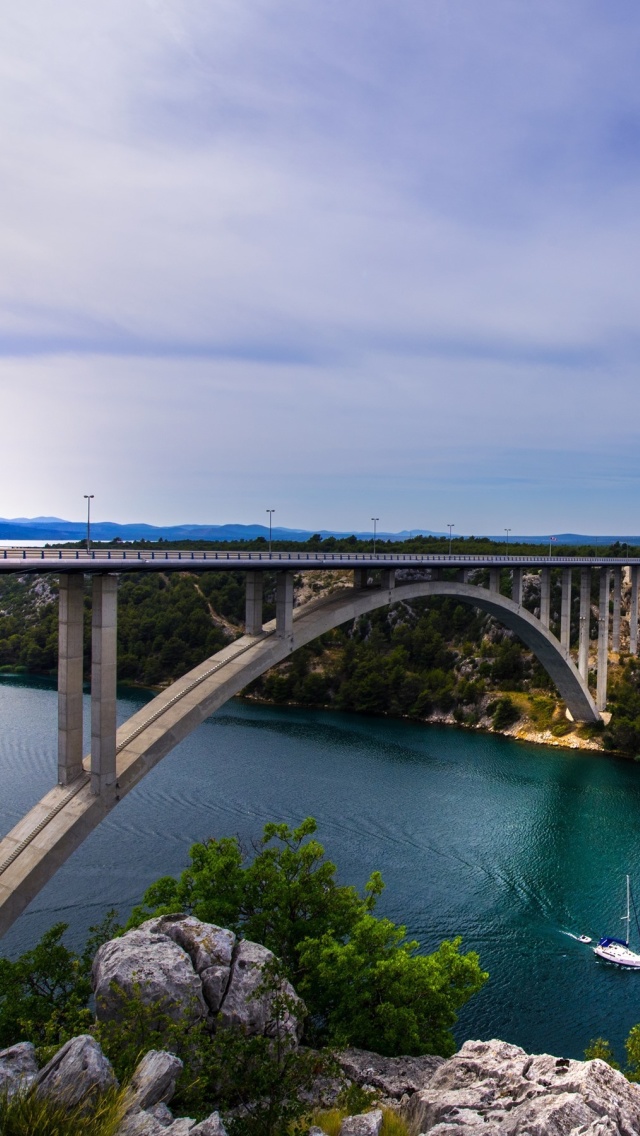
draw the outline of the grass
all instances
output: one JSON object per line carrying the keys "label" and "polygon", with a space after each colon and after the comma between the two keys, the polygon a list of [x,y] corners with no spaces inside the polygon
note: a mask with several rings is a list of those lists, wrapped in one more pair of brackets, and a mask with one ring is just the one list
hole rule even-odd
{"label": "grass", "polygon": [[88,1106],[86,1102],[70,1107],[46,1097],[41,1097],[33,1091],[18,1093],[11,1097],[0,1096],[0,1136],[116,1136],[127,1107],[126,1088],[109,1091]]}
{"label": "grass", "polygon": [[[327,1136],[339,1136],[342,1121],[351,1113],[345,1109],[334,1108],[329,1110],[318,1110],[313,1113],[310,1123],[321,1128]],[[382,1107],[383,1118],[380,1136],[409,1136],[409,1129],[403,1118],[393,1109]]]}

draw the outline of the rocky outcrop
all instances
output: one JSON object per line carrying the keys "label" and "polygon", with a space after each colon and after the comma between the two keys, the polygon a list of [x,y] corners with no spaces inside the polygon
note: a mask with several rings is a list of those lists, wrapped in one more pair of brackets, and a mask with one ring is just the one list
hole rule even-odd
{"label": "rocky outcrop", "polygon": [[[220,1018],[225,1025],[242,1027],[247,1033],[274,1036],[276,1029],[274,1010],[274,995],[268,992],[257,992],[264,980],[264,968],[275,961],[273,953],[261,945],[243,939],[238,945],[234,956],[228,988],[220,1010]],[[297,1041],[301,1036],[302,1020],[287,1010],[282,1017],[280,1024],[283,1033]],[[279,993],[303,1009],[303,1005],[290,983],[283,980]]]}
{"label": "rocky outcrop", "polygon": [[[146,1004],[168,1014],[175,1020],[206,1020],[212,1026],[216,1016],[223,1025],[239,1026],[252,1035],[274,1036],[277,1026],[274,1010],[274,993],[260,990],[265,978],[264,968],[276,960],[267,948],[246,940],[238,942],[233,932],[182,914],[174,914],[148,920],[137,929],[104,944],[95,955],[92,974],[98,1016],[104,1020],[118,1017],[123,997],[130,998],[137,992]],[[280,991],[292,1004],[300,1006],[300,1014],[287,1011],[279,1022],[283,1033],[296,1041],[300,1040],[304,1006],[289,983],[283,980]]]}
{"label": "rocky outcrop", "polygon": [[117,1085],[116,1079],[111,1065],[96,1040],[91,1035],[81,1035],[67,1041],[35,1078],[36,1092],[71,1107],[83,1101],[88,1101]]}
{"label": "rocky outcrop", "polygon": [[17,1092],[29,1088],[37,1076],[38,1068],[33,1044],[26,1041],[0,1051],[0,1097],[5,1095],[9,1098]]}
{"label": "rocky outcrop", "polygon": [[161,1104],[166,1105],[174,1095],[177,1078],[183,1067],[183,1062],[173,1054],[164,1051],[150,1050],[144,1056],[136,1068],[130,1083],[130,1108],[145,1110]]}
{"label": "rocky outcrop", "polygon": [[459,1052],[436,1069],[426,1088],[418,1090],[403,1105],[402,1110],[413,1134],[428,1133],[434,1136],[502,1136],[570,1136],[629,1136],[640,1131],[640,1088],[600,1060],[582,1062],[546,1055],[530,1056],[519,1047],[499,1041],[468,1041]]}
{"label": "rocky outcrop", "polygon": [[379,1136],[380,1131],[383,1119],[383,1114],[381,1109],[372,1109],[365,1113],[346,1117],[342,1122],[340,1130],[340,1136]]}
{"label": "rocky outcrop", "polygon": [[427,1086],[438,1068],[444,1063],[444,1058],[430,1055],[420,1056],[386,1057],[368,1051],[352,1048],[337,1054],[337,1060],[343,1072],[350,1082],[365,1088],[379,1091],[383,1097],[392,1100],[399,1100],[406,1095],[410,1095]]}
{"label": "rocky outcrop", "polygon": [[133,930],[121,937],[109,941],[99,948],[93,962],[92,979],[98,1017],[103,1020],[117,1019],[121,1011],[123,999],[129,999],[137,993],[147,1005],[157,1007],[159,1012],[166,1014],[175,1020],[200,1020],[208,1016],[208,1009],[204,1001],[201,982],[186,951],[167,935],[147,930]]}

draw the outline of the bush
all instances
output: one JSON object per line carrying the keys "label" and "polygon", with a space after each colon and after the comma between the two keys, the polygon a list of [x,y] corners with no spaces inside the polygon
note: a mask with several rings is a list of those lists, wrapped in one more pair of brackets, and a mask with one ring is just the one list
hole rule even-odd
{"label": "bush", "polygon": [[126,1110],[126,1087],[119,1090],[110,1090],[89,1108],[84,1101],[73,1107],[58,1103],[46,1097],[41,1097],[32,1091],[25,1094],[17,1094],[9,1099],[5,1096],[0,1096],[0,1136],[80,1136],[116,1136]]}
{"label": "bush", "polygon": [[500,731],[506,729],[515,723],[520,717],[520,712],[509,697],[503,697],[496,701],[492,716],[492,725],[495,730]]}

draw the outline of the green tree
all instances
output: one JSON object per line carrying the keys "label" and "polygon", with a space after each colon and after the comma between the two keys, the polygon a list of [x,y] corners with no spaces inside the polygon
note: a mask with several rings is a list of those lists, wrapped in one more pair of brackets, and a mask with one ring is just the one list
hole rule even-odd
{"label": "green tree", "polygon": [[82,958],[63,944],[62,937],[67,928],[65,923],[57,923],[45,934],[37,945],[14,961],[0,957],[0,1049],[22,1040],[29,1040],[38,1046],[68,1039],[75,1031],[82,1032],[91,1018],[86,1009],[91,989],[88,970]]}
{"label": "green tree", "polygon": [[597,1037],[591,1041],[589,1045],[584,1052],[585,1060],[600,1059],[616,1070],[620,1070],[620,1065],[615,1059],[610,1043],[605,1039],[601,1037]]}

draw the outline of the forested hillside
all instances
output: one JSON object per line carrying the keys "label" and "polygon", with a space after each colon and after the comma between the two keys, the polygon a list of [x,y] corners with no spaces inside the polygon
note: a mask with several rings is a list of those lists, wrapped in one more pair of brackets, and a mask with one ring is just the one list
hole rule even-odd
{"label": "forested hillside", "polygon": [[[439,719],[503,730],[521,723],[556,737],[591,737],[595,730],[571,725],[544,670],[518,640],[491,618],[450,598],[401,602],[345,625],[302,649],[248,688],[246,695],[276,702],[407,717],[419,720]],[[133,574],[120,579],[118,613],[119,681],[154,686],[172,681],[243,632],[244,580],[241,573],[212,572],[199,574]],[[55,675],[57,662],[57,578],[29,577],[0,577],[0,672]],[[640,673],[635,660],[623,655],[611,669],[610,704],[614,717],[604,736],[605,746],[633,754],[640,753]],[[350,577],[326,572],[308,572],[296,578],[297,602],[347,584]],[[524,576],[524,605],[535,613],[539,601],[539,578],[534,572]],[[90,584],[87,580],[85,608],[85,674],[90,677]],[[274,575],[265,580],[265,620],[274,617]],[[558,632],[560,586],[559,573],[552,590],[552,629]],[[578,640],[578,598],[576,586],[572,611],[572,640]],[[595,647],[597,583],[595,572],[592,635]],[[505,570],[500,590],[509,595],[510,573]],[[481,571],[472,582],[488,583]]]}

